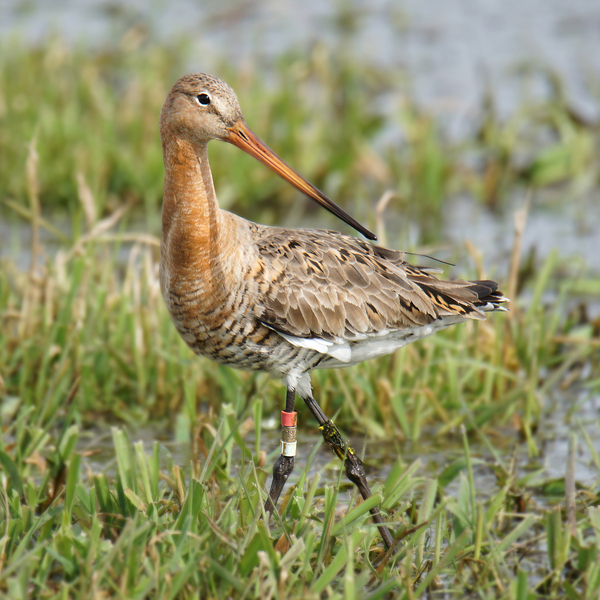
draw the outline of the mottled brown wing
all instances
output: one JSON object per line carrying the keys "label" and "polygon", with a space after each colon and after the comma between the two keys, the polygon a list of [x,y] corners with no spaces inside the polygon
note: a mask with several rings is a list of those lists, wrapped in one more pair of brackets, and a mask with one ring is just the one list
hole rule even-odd
{"label": "mottled brown wing", "polygon": [[333,231],[289,230],[274,228],[261,233],[258,249],[265,268],[263,272],[267,290],[257,307],[257,317],[269,327],[297,337],[319,337],[327,340],[340,339],[351,340],[360,339],[384,330],[395,330],[427,324],[444,315],[461,314],[483,318],[474,304],[495,291],[494,282],[440,281],[425,269],[411,266],[402,259],[402,253],[375,246],[369,243]]}

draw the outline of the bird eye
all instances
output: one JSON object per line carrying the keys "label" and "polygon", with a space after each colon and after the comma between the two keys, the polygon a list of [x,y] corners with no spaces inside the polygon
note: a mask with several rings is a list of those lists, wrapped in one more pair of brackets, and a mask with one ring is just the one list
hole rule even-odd
{"label": "bird eye", "polygon": [[201,105],[205,106],[209,105],[211,101],[209,96],[207,94],[203,93],[197,96],[198,101]]}

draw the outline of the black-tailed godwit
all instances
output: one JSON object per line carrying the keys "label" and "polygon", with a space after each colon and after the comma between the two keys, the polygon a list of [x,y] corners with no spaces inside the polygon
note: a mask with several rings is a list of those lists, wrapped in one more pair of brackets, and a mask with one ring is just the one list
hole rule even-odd
{"label": "black-tailed godwit", "polygon": [[[285,407],[282,413],[282,453],[274,466],[272,483],[265,509],[272,511],[293,468],[296,451],[296,429],[295,396],[302,398],[316,419],[326,442],[345,464],[347,477],[356,484],[364,500],[371,495],[363,464],[313,398],[309,374],[312,369],[343,367],[378,357],[446,327],[470,319],[484,319],[486,311],[503,310],[505,300],[494,281],[441,281],[430,270],[405,263],[402,252],[386,249],[338,232],[312,229],[287,229],[256,224],[219,208],[208,159],[207,144],[213,139],[232,143],[270,167],[282,177],[370,239],[376,237],[283,162],[246,126],[234,91],[219,79],[202,73],[182,77],[171,90],[162,108],[160,124],[165,170],[160,271],[161,290],[176,328],[194,352],[231,367],[264,371],[282,380],[287,389]],[[394,541],[377,507],[371,512],[388,549]]]}

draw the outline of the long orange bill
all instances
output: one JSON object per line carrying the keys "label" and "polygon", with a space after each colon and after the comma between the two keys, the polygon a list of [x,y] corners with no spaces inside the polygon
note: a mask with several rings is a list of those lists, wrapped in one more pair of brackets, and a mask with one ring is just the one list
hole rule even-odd
{"label": "long orange bill", "polygon": [[333,214],[371,240],[376,240],[376,235],[362,225],[290,167],[259,139],[241,119],[229,129],[229,136],[227,141],[236,146],[266,165],[279,175],[305,194],[316,201]]}

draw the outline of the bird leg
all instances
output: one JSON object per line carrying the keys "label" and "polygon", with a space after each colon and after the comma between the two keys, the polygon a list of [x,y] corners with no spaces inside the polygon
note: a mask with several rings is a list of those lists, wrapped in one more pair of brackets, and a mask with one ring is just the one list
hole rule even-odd
{"label": "bird leg", "polygon": [[273,477],[268,499],[265,504],[265,511],[271,513],[275,510],[275,507],[285,484],[294,467],[294,459],[296,452],[296,422],[297,414],[294,409],[295,403],[295,390],[288,387],[286,395],[286,409],[282,413],[282,452],[280,456],[273,467]]}
{"label": "bird leg", "polygon": [[[355,454],[354,450],[345,443],[339,431],[332,421],[327,418],[314,398],[311,396],[303,398],[307,406],[319,424],[319,428],[325,441],[344,464],[348,479],[356,485],[363,499],[368,499],[371,495],[371,491],[367,481],[364,466],[359,457]],[[378,528],[385,545],[389,549],[393,543],[393,538],[388,528],[385,524],[377,505],[370,510],[372,517]]]}

